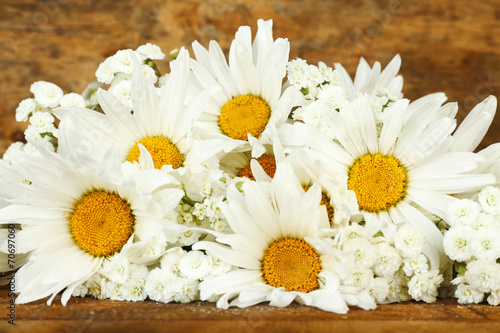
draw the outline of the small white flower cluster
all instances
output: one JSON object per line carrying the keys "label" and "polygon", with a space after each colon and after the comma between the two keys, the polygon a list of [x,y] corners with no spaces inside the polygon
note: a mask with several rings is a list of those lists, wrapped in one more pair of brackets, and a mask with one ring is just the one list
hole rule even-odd
{"label": "small white flower cluster", "polygon": [[[161,60],[165,58],[165,54],[161,50],[159,46],[149,43],[138,47],[135,51],[130,49],[124,50],[120,50],[100,64],[95,74],[98,82],[92,84],[110,84],[109,92],[119,99],[122,103],[130,109],[132,109],[131,92],[131,80],[133,68],[133,61],[132,57],[135,57],[142,62],[142,70],[148,80],[153,84],[157,83],[159,75],[158,69],[153,60]],[[88,88],[88,99],[90,105],[96,105],[97,101],[93,93],[97,89],[89,86]]]}
{"label": "small white flower cluster", "polygon": [[354,255],[354,268],[345,284],[365,289],[370,293],[377,303],[383,303],[398,302],[413,299],[419,301],[434,302],[438,295],[438,288],[444,279],[437,269],[430,269],[427,257],[423,254],[424,240],[419,230],[410,225],[403,225],[399,227],[392,245],[385,237],[380,235],[370,236],[362,225],[353,224],[345,228],[341,241],[343,250]]}
{"label": "small white flower cluster", "polygon": [[54,151],[54,144],[53,140],[57,138],[58,132],[54,117],[51,112],[55,107],[69,107],[74,106],[85,107],[86,104],[83,96],[75,93],[64,94],[62,89],[56,85],[52,83],[44,81],[38,81],[31,84],[30,91],[35,97],[22,100],[16,110],[16,121],[23,122],[29,121],[29,124],[24,134],[28,142],[26,145],[18,144],[15,148],[20,149],[30,154],[38,154],[37,150],[32,143],[40,144]]}
{"label": "small white flower cluster", "polygon": [[451,282],[458,286],[455,294],[460,303],[480,303],[488,294],[487,301],[491,304],[496,305],[500,304],[500,266],[497,262],[500,257],[500,188],[489,186],[481,190],[477,197],[477,200],[465,199],[460,200],[450,205],[448,213],[451,226],[444,236],[443,244],[446,255],[452,260],[456,261],[455,266],[459,275]]}
{"label": "small white flower cluster", "polygon": [[174,248],[169,250],[162,256],[157,265],[150,267],[144,265],[131,263],[123,256],[115,256],[106,261],[100,270],[89,279],[77,287],[73,292],[73,296],[83,297],[88,295],[101,299],[140,301],[147,299],[165,303],[172,302],[188,303],[199,299],[199,283],[227,272],[233,269],[231,265],[200,251],[186,251],[181,248]]}
{"label": "small white flower cluster", "polygon": [[324,85],[332,84],[336,85],[340,85],[340,78],[338,72],[329,67],[324,62],[319,62],[318,66],[308,64],[306,60],[298,58],[290,61],[287,65],[288,79],[289,83],[301,89],[301,90],[308,100],[313,100],[317,98],[321,88]]}
{"label": "small white flower cluster", "polygon": [[340,85],[340,78],[338,72],[327,66],[321,62],[317,66],[309,64],[303,59],[297,58],[289,62],[287,66],[288,77],[288,82],[301,90],[305,97],[306,104],[294,110],[292,114],[294,120],[302,121],[307,124],[318,128],[324,133],[329,134],[332,130],[324,120],[325,114],[331,108],[336,109],[347,99],[347,95]]}
{"label": "small white flower cluster", "polygon": [[[293,119],[317,128],[333,139],[335,139],[334,131],[330,127],[328,119],[328,113],[341,110],[346,105],[356,107],[356,100],[350,102],[349,97],[342,83],[341,77],[338,71],[331,68],[320,62],[317,66],[308,64],[305,60],[298,58],[289,62],[287,67],[288,75],[288,82],[301,90],[305,97],[305,104],[295,109],[292,114]],[[369,94],[356,91],[356,97],[363,97],[368,99],[373,110],[379,133],[380,134],[386,115],[384,111],[391,103],[401,99],[388,89],[383,87]]]}
{"label": "small white flower cluster", "polygon": [[199,195],[201,198],[198,202],[194,202],[190,205],[186,203],[179,205],[181,213],[177,218],[178,224],[193,223],[197,226],[199,226],[212,229],[216,231],[222,231],[226,228],[227,224],[220,209],[220,205],[226,197],[223,195],[216,195],[213,190],[213,185],[209,182],[203,182],[200,188]]}

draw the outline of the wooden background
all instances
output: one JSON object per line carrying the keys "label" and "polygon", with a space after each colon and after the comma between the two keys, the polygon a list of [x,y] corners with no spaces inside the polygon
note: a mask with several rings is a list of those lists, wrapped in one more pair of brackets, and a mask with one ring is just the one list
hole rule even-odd
{"label": "wooden background", "polygon": [[[37,80],[53,81],[66,92],[82,92],[88,82],[95,80],[94,73],[99,63],[120,49],[136,47],[149,41],[160,46],[165,52],[183,46],[190,48],[191,41],[197,40],[207,47],[209,40],[216,39],[226,51],[239,25],[249,25],[255,29],[257,18],[274,19],[274,37],[287,37],[291,43],[291,58],[302,57],[313,63],[321,60],[329,64],[341,61],[350,73],[354,73],[360,56],[365,57],[371,64],[378,59],[384,66],[397,53],[401,54],[403,61],[401,72],[405,78],[404,95],[412,100],[429,93],[443,91],[448,95],[450,101],[458,101],[460,105],[459,120],[463,118],[472,107],[490,94],[496,94],[500,89],[500,1],[432,0],[363,0],[321,1],[287,0],[230,1],[226,0],[190,0],[178,1],[158,0],[120,1],[78,0],[0,0],[1,7],[0,18],[0,155],[11,142],[21,139],[26,123],[16,123],[14,117],[15,109],[21,100],[31,96],[28,87]],[[499,119],[490,131],[483,145],[500,141]]]}
{"label": "wooden background", "polygon": [[[26,123],[15,123],[15,108],[22,99],[30,97],[29,87],[34,81],[42,80],[54,82],[66,92],[82,92],[88,82],[95,80],[94,73],[99,63],[120,49],[136,47],[149,41],[160,46],[165,52],[183,46],[190,48],[191,41],[196,40],[206,46],[211,39],[216,39],[226,51],[239,25],[249,25],[255,29],[257,18],[274,19],[274,37],[287,37],[291,42],[291,58],[302,57],[313,63],[321,60],[329,64],[341,61],[351,74],[355,71],[360,56],[365,57],[371,64],[378,59],[385,66],[396,53],[401,54],[403,61],[401,72],[405,78],[404,95],[412,100],[429,93],[441,91],[460,104],[459,120],[463,119],[471,108],[490,94],[499,94],[500,87],[500,1],[430,0],[417,1],[389,0],[344,0],[340,1],[266,0],[253,1],[201,0],[170,1],[164,0],[114,1],[84,0],[0,0],[0,155],[13,142],[21,139]],[[67,307],[48,308],[43,302],[18,307],[18,319],[28,332],[41,325],[68,331],[68,325],[75,325],[73,331],[87,328],[89,315],[94,331],[105,331],[110,317],[114,324],[121,322],[139,329],[143,319],[153,318],[148,327],[159,328],[171,325],[178,329],[188,323],[199,331],[210,328],[214,331],[239,327],[246,321],[256,321],[255,330],[293,328],[297,329],[338,327],[381,332],[391,329],[429,331],[451,327],[457,332],[475,329],[494,331],[498,326],[500,310],[486,306],[458,307],[456,303],[444,302],[432,305],[413,304],[405,306],[393,305],[379,307],[376,311],[365,312],[354,309],[347,317],[296,307],[287,311],[258,307],[246,311],[217,312],[212,305],[201,306],[195,305],[159,307],[152,302],[141,304],[82,301],[87,307],[75,307],[75,300]],[[483,142],[482,147],[500,140],[500,114]],[[9,304],[9,299],[3,291],[0,297],[1,308]],[[1,320],[0,330],[15,329]],[[268,319],[259,322],[261,313],[269,313]],[[251,331],[253,326],[244,325],[242,331]]]}

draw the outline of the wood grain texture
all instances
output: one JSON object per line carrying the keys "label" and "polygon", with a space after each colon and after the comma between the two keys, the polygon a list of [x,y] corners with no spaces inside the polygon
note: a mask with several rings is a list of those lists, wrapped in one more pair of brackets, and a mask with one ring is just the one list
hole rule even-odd
{"label": "wood grain texture", "polygon": [[[474,2],[462,0],[449,1],[355,0],[330,1],[266,0],[249,1],[207,0],[166,1],[162,0],[119,1],[47,0],[3,1],[0,16],[0,106],[0,155],[12,141],[20,140],[27,123],[16,123],[14,119],[15,108],[21,100],[31,96],[29,89],[31,83],[40,80],[55,82],[66,92],[82,92],[87,83],[95,79],[94,74],[99,63],[120,49],[136,47],[148,41],[158,44],[165,52],[184,45],[189,49],[192,41],[197,40],[204,45],[214,38],[227,50],[238,26],[249,25],[255,29],[257,18],[274,19],[274,36],[288,38],[291,43],[291,58],[300,57],[312,62],[323,61],[328,64],[339,61],[353,74],[360,57],[364,57],[371,63],[379,60],[384,66],[398,52],[404,60],[401,72],[405,78],[404,95],[412,100],[429,93],[443,91],[448,95],[450,101],[458,101],[460,106],[458,118],[462,119],[473,106],[490,94],[496,94],[500,88],[500,2],[496,0]],[[481,147],[500,140],[500,122],[498,118]]]}
{"label": "wood grain texture", "polygon": [[[60,297],[56,297],[52,306],[47,306],[45,300],[16,306],[16,323],[15,327],[3,320],[0,324],[0,332],[118,332],[122,331],[131,332],[212,332],[291,332],[325,331],[348,332],[418,332],[427,333],[448,330],[455,333],[466,332],[496,332],[500,324],[500,312],[494,307],[486,305],[460,305],[454,300],[446,300],[432,304],[412,302],[379,306],[376,310],[366,311],[354,307],[345,315],[324,312],[315,308],[293,304],[286,308],[277,308],[266,305],[258,305],[243,309],[233,308],[226,310],[218,309],[214,304],[199,302],[184,304],[163,304],[150,301],[140,302],[103,301],[90,298],[72,298],[65,307],[60,304]],[[0,308],[5,309],[10,303],[7,290],[3,289],[0,293]]]}

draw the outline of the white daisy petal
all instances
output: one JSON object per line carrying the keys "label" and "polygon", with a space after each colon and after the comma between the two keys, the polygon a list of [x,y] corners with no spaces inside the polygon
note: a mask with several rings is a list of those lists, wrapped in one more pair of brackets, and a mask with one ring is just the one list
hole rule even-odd
{"label": "white daisy petal", "polygon": [[453,135],[454,141],[451,151],[473,151],[483,139],[491,124],[495,115],[497,106],[497,100],[495,96],[489,96],[483,101],[471,110],[468,116],[464,120],[460,126]]}
{"label": "white daisy petal", "polygon": [[397,138],[400,133],[403,126],[404,122],[403,122],[408,104],[408,100],[400,100],[392,105],[387,112],[388,114],[381,132],[379,142],[380,152],[384,154],[388,154],[392,153]]}

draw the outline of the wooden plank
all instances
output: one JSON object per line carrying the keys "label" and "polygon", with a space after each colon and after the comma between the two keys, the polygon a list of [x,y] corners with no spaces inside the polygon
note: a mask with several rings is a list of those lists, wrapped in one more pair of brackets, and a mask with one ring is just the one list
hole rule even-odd
{"label": "wooden plank", "polygon": [[[345,315],[324,312],[315,308],[294,304],[286,308],[278,308],[265,305],[258,305],[243,309],[233,308],[226,310],[218,309],[214,304],[201,302],[185,304],[163,304],[150,301],[134,302],[99,300],[88,298],[72,298],[65,307],[60,304],[59,295],[49,307],[44,300],[16,306],[16,323],[15,328],[4,320],[0,325],[0,330],[10,332],[43,332],[67,331],[76,332],[108,332],[121,329],[130,332],[170,330],[174,332],[188,329],[192,332],[224,332],[228,330],[242,332],[272,332],[324,330],[338,329],[342,331],[356,331],[385,332],[399,330],[406,332],[433,332],[444,329],[452,330],[456,332],[480,332],[493,331],[500,323],[500,313],[497,308],[486,305],[458,305],[455,300],[445,300],[432,304],[412,302],[379,306],[376,310],[366,311],[354,307]],[[3,289],[0,293],[0,307],[5,310],[10,301],[7,290]]]}

